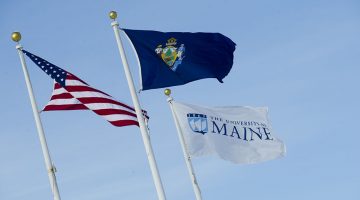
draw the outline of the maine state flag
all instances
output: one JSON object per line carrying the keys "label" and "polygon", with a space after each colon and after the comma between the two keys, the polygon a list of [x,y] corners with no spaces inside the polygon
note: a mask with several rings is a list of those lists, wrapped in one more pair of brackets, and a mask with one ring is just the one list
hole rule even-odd
{"label": "maine state flag", "polygon": [[146,90],[186,84],[186,83],[193,81],[206,78],[216,78],[220,82],[228,74],[232,67],[233,63],[233,54],[236,44],[229,38],[219,33],[204,33],[200,32],[196,33],[182,32],[164,32],[141,30],[122,29],[127,35],[131,41],[136,51],[141,67],[141,72],[142,90]]}

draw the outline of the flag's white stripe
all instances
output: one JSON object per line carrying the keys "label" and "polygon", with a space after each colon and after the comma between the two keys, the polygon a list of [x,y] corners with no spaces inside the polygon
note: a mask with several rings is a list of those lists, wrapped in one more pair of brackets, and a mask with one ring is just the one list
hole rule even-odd
{"label": "flag's white stripe", "polygon": [[92,110],[109,109],[114,109],[123,110],[133,113],[134,113],[136,112],[125,107],[119,106],[114,104],[106,103],[90,103],[88,104],[83,104],[86,106],[90,109]]}
{"label": "flag's white stripe", "polygon": [[114,99],[107,95],[105,95],[102,93],[91,91],[83,91],[79,92],[71,92],[70,94],[75,97],[78,98],[93,97],[100,97],[108,99],[114,100]]}
{"label": "flag's white stripe", "polygon": [[59,89],[54,89],[52,95],[56,95],[64,93],[69,93],[63,88],[57,88]]}
{"label": "flag's white stripe", "polygon": [[66,79],[66,81],[65,85],[68,86],[88,86],[88,85],[83,83],[83,82],[76,80],[72,80]]}
{"label": "flag's white stripe", "polygon": [[[109,103],[86,103],[88,104],[83,104],[87,107],[92,110],[109,109],[113,109],[124,110],[132,113],[136,113],[134,111],[125,107],[120,106],[115,104]],[[81,102],[74,98],[70,99],[59,99],[48,101],[50,102],[46,105],[59,105],[78,104],[82,104]]]}
{"label": "flag's white stripe", "polygon": [[[115,99],[109,96],[99,92],[91,91],[80,91],[78,92],[71,92],[70,94],[74,97],[77,98],[95,97],[100,97],[113,100],[117,101]],[[70,93],[67,91],[63,88],[59,88],[54,90],[52,95],[58,95],[66,93]]]}
{"label": "flag's white stripe", "polygon": [[78,99],[72,98],[70,99],[55,99],[48,102],[47,106],[50,105],[60,105],[75,104],[83,104],[77,100]]}
{"label": "flag's white stripe", "polygon": [[137,121],[137,118],[132,116],[120,114],[114,114],[110,115],[103,115],[102,118],[103,116],[106,120],[111,121],[127,120],[132,120]]}

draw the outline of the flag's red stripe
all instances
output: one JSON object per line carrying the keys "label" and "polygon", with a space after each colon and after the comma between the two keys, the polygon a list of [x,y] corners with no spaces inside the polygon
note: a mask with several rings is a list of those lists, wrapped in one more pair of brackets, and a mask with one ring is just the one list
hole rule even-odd
{"label": "flag's red stripe", "polygon": [[129,109],[133,111],[135,111],[134,108],[131,107],[117,101],[111,99],[99,97],[80,97],[82,98],[77,98],[80,102],[85,104],[92,103],[108,103],[118,105]]}
{"label": "flag's red stripe", "polygon": [[120,127],[123,126],[134,125],[139,126],[139,123],[137,121],[131,120],[120,120],[116,121],[109,121],[112,125]]}
{"label": "flag's red stripe", "polygon": [[83,83],[84,84],[89,85],[87,83],[74,75],[73,75],[69,73],[68,72],[66,79],[69,80],[77,80]]}
{"label": "flag's red stripe", "polygon": [[69,92],[87,92],[85,91],[94,92],[98,92],[108,96],[111,97],[111,96],[101,91],[88,86],[65,86],[65,89]]}
{"label": "flag's red stripe", "polygon": [[81,104],[67,104],[63,105],[47,105],[43,110],[43,111],[47,111],[64,110],[88,110],[88,109],[85,105]]}
{"label": "flag's red stripe", "polygon": [[120,114],[127,115],[135,117],[137,117],[135,113],[129,112],[124,110],[114,109],[101,109],[99,110],[93,110],[96,114],[101,115],[105,115]]}
{"label": "flag's red stripe", "polygon": [[51,97],[51,100],[60,99],[68,99],[75,98],[69,93],[60,93],[62,94],[54,95]]}
{"label": "flag's red stripe", "polygon": [[62,86],[58,83],[56,82],[54,86],[54,90],[62,88]]}

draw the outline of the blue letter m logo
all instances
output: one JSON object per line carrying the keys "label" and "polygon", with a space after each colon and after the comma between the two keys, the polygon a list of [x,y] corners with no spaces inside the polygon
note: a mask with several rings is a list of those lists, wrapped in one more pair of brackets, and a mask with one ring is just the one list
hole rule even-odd
{"label": "blue letter m logo", "polygon": [[198,133],[204,134],[208,132],[208,129],[207,116],[203,114],[189,113],[187,116],[190,128],[195,132]]}

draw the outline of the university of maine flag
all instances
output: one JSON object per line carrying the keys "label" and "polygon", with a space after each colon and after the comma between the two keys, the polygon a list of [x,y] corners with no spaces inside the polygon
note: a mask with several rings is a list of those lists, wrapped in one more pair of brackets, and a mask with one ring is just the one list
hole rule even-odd
{"label": "university of maine flag", "polygon": [[187,150],[191,156],[216,155],[225,160],[241,164],[247,164],[256,163],[282,157],[286,154],[285,144],[279,139],[275,135],[268,119],[268,109],[264,107],[251,107],[239,106],[217,107],[206,107],[180,103],[172,101],[173,106],[176,118],[180,125],[180,128],[184,136]]}

